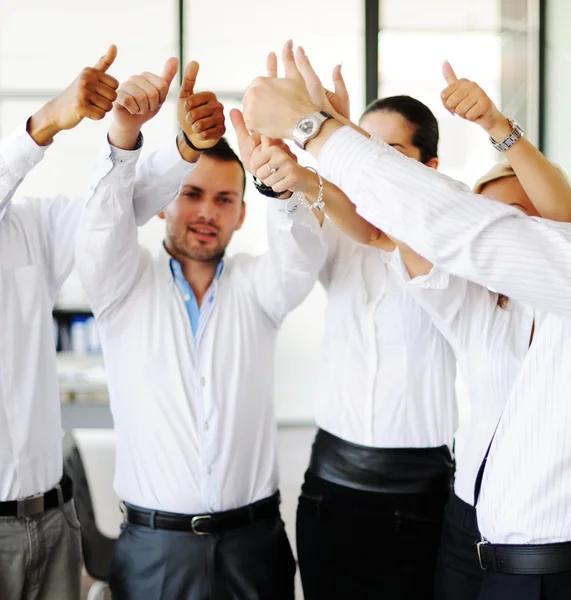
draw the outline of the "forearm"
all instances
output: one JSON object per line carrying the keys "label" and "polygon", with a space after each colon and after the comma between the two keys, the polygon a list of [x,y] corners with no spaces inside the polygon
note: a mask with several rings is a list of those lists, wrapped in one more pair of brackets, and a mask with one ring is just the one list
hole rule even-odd
{"label": "forearm", "polygon": [[529,218],[511,207],[471,194],[466,186],[399,154],[388,146],[368,141],[348,130],[334,132],[321,153],[320,170],[324,176],[340,187],[355,203],[360,214],[375,226],[408,245],[435,265],[451,273],[497,290],[502,293],[547,311],[571,316],[571,226]]}
{"label": "forearm", "polygon": [[399,243],[398,245],[401,257],[409,275],[412,278],[420,277],[429,273],[433,267],[432,263],[420,255],[411,248],[405,244]]}
{"label": "forearm", "polygon": [[[562,173],[526,138],[522,138],[504,153],[529,198],[542,217],[557,221],[571,221],[571,188]],[[511,125],[505,120],[488,132],[495,140],[504,140],[511,132]]]}

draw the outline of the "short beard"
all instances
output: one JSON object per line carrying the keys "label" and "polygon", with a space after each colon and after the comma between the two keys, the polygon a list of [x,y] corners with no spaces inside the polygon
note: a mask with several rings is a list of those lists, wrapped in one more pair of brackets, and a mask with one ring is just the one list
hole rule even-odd
{"label": "short beard", "polygon": [[220,246],[213,248],[189,247],[186,243],[185,237],[183,234],[182,239],[167,230],[167,236],[166,245],[178,255],[197,262],[216,264],[224,257],[226,248]]}

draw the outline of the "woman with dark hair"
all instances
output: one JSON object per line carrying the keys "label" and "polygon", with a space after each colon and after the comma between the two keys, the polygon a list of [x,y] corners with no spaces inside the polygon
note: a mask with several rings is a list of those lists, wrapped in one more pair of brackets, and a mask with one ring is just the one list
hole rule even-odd
{"label": "woman with dark hair", "polygon": [[[475,508],[485,459],[508,396],[534,337],[535,313],[533,309],[476,284],[440,271],[406,246],[400,244],[393,261],[412,295],[422,305],[454,350],[469,393],[470,417],[462,426],[457,435],[455,489],[447,508],[436,578],[436,600],[477,600],[486,574],[479,562],[477,548],[480,537]],[[561,221],[571,221],[571,189],[564,174],[523,137],[518,125],[504,117],[483,91],[473,81],[453,81],[443,93],[445,107],[464,118],[480,125],[487,131],[498,130],[504,145],[491,141],[505,153],[509,163],[499,163],[476,184],[475,191],[497,201],[511,205],[531,216],[539,216]],[[383,233],[355,213],[355,208],[343,193],[331,193],[326,204],[328,215],[352,238],[369,246],[385,248],[388,240]],[[360,126],[368,129],[363,119]]]}
{"label": "woman with dark hair", "polygon": [[[319,278],[328,295],[325,323],[325,332],[316,410],[317,432],[298,505],[297,522],[297,548],[305,600],[367,599],[430,600],[433,596],[434,577],[444,511],[452,485],[453,472],[452,443],[456,426],[455,361],[452,349],[405,286],[393,264],[395,244],[385,237],[376,249],[353,241],[320,212],[314,210],[321,224],[328,257]],[[362,127],[410,157],[436,169],[438,163],[438,124],[432,112],[421,102],[405,95],[376,101],[368,107],[361,121]],[[314,208],[324,199],[327,213],[346,198],[341,191],[310,170],[300,167],[283,148],[275,146],[252,156],[252,172],[271,164],[271,170],[262,169],[266,185],[282,180],[279,191],[303,192]]]}

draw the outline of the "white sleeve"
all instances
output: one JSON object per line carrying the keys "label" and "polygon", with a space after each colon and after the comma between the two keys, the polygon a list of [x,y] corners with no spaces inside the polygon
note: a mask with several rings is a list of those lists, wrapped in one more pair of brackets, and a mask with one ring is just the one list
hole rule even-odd
{"label": "white sleeve", "polygon": [[279,325],[285,316],[305,299],[315,284],[325,259],[325,249],[322,243],[320,226],[312,212],[300,206],[294,208],[293,212],[285,209],[294,207],[293,201],[270,199],[268,203],[268,236],[269,248],[265,253],[254,260],[251,273],[256,296],[264,311],[275,324]]}
{"label": "white sleeve", "polygon": [[109,152],[99,166],[91,192],[81,216],[78,227],[75,257],[77,270],[87,295],[91,307],[96,317],[101,317],[114,308],[125,298],[138,280],[141,263],[141,253],[138,241],[138,233],[133,200],[136,165],[141,150],[127,151],[110,147]]}
{"label": "white sleeve", "polygon": [[4,216],[15,192],[26,176],[43,158],[48,145],[43,147],[36,144],[26,131],[26,126],[22,125],[7,137],[0,141],[0,220]]}
{"label": "white sleeve", "polygon": [[571,317],[571,224],[528,217],[512,207],[472,194],[466,186],[404,156],[385,144],[369,140],[347,126],[339,130],[327,141],[320,154],[320,169],[323,176],[343,190],[356,205],[359,213],[376,227],[401,240],[438,267],[455,275],[492,288],[503,294],[539,309],[567,317]]}

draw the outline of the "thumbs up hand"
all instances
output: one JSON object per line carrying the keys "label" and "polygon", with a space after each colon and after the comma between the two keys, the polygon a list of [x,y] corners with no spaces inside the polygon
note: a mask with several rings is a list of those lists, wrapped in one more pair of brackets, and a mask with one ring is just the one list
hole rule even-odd
{"label": "thumbs up hand", "polygon": [[60,94],[48,103],[28,121],[27,128],[29,135],[40,145],[45,145],[60,131],[74,128],[85,118],[100,120],[110,111],[117,96],[118,81],[106,73],[113,63],[117,55],[117,49],[115,45],[111,45],[105,55],[101,57],[94,67],[85,67],[76,79]]}
{"label": "thumbs up hand", "polygon": [[441,92],[441,99],[446,109],[462,118],[479,125],[490,135],[499,130],[505,131],[507,125],[507,136],[512,130],[506,118],[499,110],[483,90],[475,83],[466,79],[458,79],[451,65],[446,61],[443,66],[443,75],[448,86]]}
{"label": "thumbs up hand", "polygon": [[167,60],[160,76],[149,72],[145,72],[131,77],[126,81],[122,83],[117,91],[117,99],[114,109],[114,126],[126,130],[140,129],[142,125],[156,115],[166,99],[171,84],[178,70],[178,59],[172,57]]}
{"label": "thumbs up hand", "polygon": [[179,93],[177,112],[179,125],[195,148],[202,150],[213,147],[225,133],[225,120],[223,110],[223,106],[218,100],[215,94],[211,92],[195,92],[194,90],[200,64],[192,60],[187,66],[184,72],[183,83]]}

